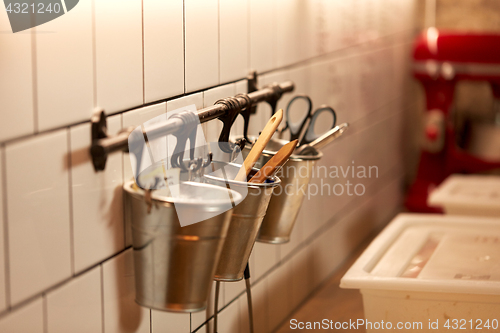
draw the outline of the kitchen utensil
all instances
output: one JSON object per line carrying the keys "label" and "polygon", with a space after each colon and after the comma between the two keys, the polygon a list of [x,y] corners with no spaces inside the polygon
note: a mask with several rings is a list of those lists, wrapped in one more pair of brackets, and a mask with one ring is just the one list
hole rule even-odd
{"label": "kitchen utensil", "polygon": [[332,129],[322,135],[310,143],[297,147],[294,153],[296,155],[309,155],[314,154],[317,150],[322,148],[326,146],[337,138],[340,137],[349,126],[348,122],[343,124],[336,126]]}
{"label": "kitchen utensil", "polygon": [[299,140],[293,140],[281,148],[249,181],[251,183],[263,183],[268,177],[272,175],[287,162],[291,154],[293,153],[298,141]]}
{"label": "kitchen utensil", "polygon": [[[320,115],[326,112],[331,114],[333,118],[332,124],[330,128],[334,128],[336,124],[336,114],[333,108],[324,105],[313,112],[313,107],[311,99],[307,96],[303,95],[297,95],[288,104],[286,110],[286,126],[282,131],[288,129],[290,133],[290,140],[300,139],[304,128],[306,128],[301,140],[299,146],[310,143],[319,137],[320,135],[316,134],[314,128],[317,120]],[[295,113],[295,111],[293,110],[305,108],[306,109],[306,113],[302,120],[296,123],[292,122],[292,117],[291,112]]]}
{"label": "kitchen utensil", "polygon": [[281,122],[283,117],[283,111],[284,110],[280,109],[270,118],[251,150],[245,160],[241,168],[236,176],[235,180],[238,181],[246,182],[249,173],[260,156],[265,147],[275,132],[277,128]]}

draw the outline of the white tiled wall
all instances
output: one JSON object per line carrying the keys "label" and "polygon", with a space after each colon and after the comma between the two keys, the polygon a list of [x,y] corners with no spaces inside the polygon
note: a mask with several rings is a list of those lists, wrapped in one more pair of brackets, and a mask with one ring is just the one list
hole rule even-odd
{"label": "white tiled wall", "polygon": [[102,313],[101,290],[101,271],[99,266],[86,273],[73,279],[67,284],[51,292],[46,295],[47,327],[47,331],[64,333],[67,332],[79,332],[83,333],[90,332],[99,332],[102,328]]}
{"label": "white tiled wall", "polygon": [[[0,124],[0,332],[142,332],[192,332],[210,332],[208,326],[213,324],[213,291],[209,311],[192,314],[176,314],[147,309],[135,303],[133,259],[129,226],[123,220],[122,183],[132,177],[129,155],[118,152],[109,156],[104,172],[95,173],[88,152],[90,141],[90,114],[95,107],[104,108],[108,115],[108,133],[113,134],[128,126],[137,126],[159,115],[192,104],[198,109],[212,105],[216,100],[247,91],[245,78],[250,67],[264,74],[258,77],[261,86],[277,81],[294,80],[297,94],[309,94],[315,107],[326,103],[337,110],[338,122],[350,121],[351,127],[342,138],[326,148],[318,166],[376,165],[379,169],[379,178],[362,180],[367,192],[362,197],[325,195],[305,200],[294,229],[290,243],[282,245],[256,244],[250,259],[256,332],[272,332],[326,278],[330,275],[369,232],[385,223],[397,209],[401,199],[400,184],[403,174],[400,140],[402,116],[410,106],[406,95],[408,53],[414,31],[411,17],[414,0],[311,1],[147,0],[82,0],[67,15],[31,30],[16,34],[0,33],[0,99],[2,103]],[[219,332],[248,333],[247,303],[243,282],[221,284]],[[257,134],[270,116],[270,107],[262,103],[251,120],[250,133]],[[217,141],[222,126],[218,120],[203,124],[207,141]],[[9,27],[7,16],[0,10],[0,30],[7,31]],[[232,136],[242,135],[242,121],[239,117],[233,128]],[[293,95],[287,93],[277,107],[284,108]],[[332,186],[346,179],[323,179]],[[314,178],[312,184],[320,184],[321,178]]]}
{"label": "white tiled wall", "polygon": [[188,92],[219,84],[219,8],[218,0],[186,0],[184,4],[185,8],[185,79],[185,90]]}
{"label": "white tiled wall", "polygon": [[68,130],[64,129],[23,140],[6,146],[6,177],[7,217],[9,267],[10,279],[10,298],[12,304],[16,304],[71,276],[70,211],[68,150]]}
{"label": "white tiled wall", "polygon": [[[94,40],[95,56],[96,106],[102,107],[110,113],[140,105],[143,101],[143,47],[142,4],[141,0],[122,1],[118,0],[94,1],[94,25],[95,35]],[[79,11],[77,6],[71,12]]]}
{"label": "white tiled wall", "polygon": [[[33,89],[35,85],[33,73],[33,47],[34,35],[29,32],[14,34],[4,33],[0,34],[0,43],[2,46],[2,52],[0,52],[0,91],[0,99],[2,102],[2,111],[0,115],[0,140],[4,140],[33,133],[35,129],[34,110],[34,93]],[[0,10],[0,31],[9,31],[10,27],[8,17],[6,11]]]}
{"label": "white tiled wall", "polygon": [[93,64],[92,31],[92,0],[81,0],[78,5],[78,9],[69,12],[61,17],[35,29],[41,33],[35,33],[36,45],[36,63],[38,115],[38,129],[41,131],[64,125],[68,125],[76,122],[88,120],[93,110]]}
{"label": "white tiled wall", "polygon": [[148,1],[143,1],[144,47],[144,93],[145,102],[150,102],[170,96],[181,95],[184,91],[184,56],[183,15],[183,0],[167,1],[158,1],[150,0]]}

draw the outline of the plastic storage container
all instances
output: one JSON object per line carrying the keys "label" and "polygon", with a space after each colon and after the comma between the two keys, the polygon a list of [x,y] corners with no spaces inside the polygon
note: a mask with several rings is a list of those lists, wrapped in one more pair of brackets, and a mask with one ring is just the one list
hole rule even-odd
{"label": "plastic storage container", "polygon": [[460,215],[479,216],[500,217],[500,176],[460,175],[456,174],[449,177],[438,187],[430,194],[428,201],[429,205],[442,207],[446,214]]}
{"label": "plastic storage container", "polygon": [[[399,214],[370,245],[341,280],[341,287],[360,289],[363,299],[366,322],[370,322],[372,326],[365,326],[368,332],[381,331],[381,322],[392,325],[392,329],[396,329],[398,324],[407,325],[404,330],[410,332],[450,332],[456,326],[467,332],[473,331],[482,326],[484,331],[496,332],[500,331],[500,219],[419,214]],[[487,323],[489,330],[483,326]]]}

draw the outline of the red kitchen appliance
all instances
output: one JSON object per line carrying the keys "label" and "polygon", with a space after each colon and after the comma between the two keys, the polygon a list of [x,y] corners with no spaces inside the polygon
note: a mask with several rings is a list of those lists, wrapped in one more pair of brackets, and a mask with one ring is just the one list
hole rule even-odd
{"label": "red kitchen appliance", "polygon": [[427,198],[429,193],[446,178],[451,174],[458,173],[471,174],[500,168],[500,161],[488,160],[469,153],[459,147],[456,143],[457,135],[455,125],[450,114],[456,84],[461,80],[475,80],[488,81],[492,89],[496,108],[500,105],[500,34],[476,33],[437,30],[436,28],[430,28],[418,36],[414,44],[413,61],[413,71],[415,78],[421,82],[424,88],[426,97],[426,110],[424,124],[424,137],[416,179],[408,192],[405,204],[408,209],[415,212],[440,212],[440,210],[427,205]]}

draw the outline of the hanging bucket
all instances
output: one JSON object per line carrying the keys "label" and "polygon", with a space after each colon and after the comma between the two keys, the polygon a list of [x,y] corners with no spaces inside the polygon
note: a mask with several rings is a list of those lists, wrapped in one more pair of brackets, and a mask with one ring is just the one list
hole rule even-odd
{"label": "hanging bucket", "polygon": [[[264,183],[252,183],[236,181],[226,179],[234,179],[239,170],[241,165],[232,163],[228,164],[221,164],[217,162],[213,162],[215,171],[205,177],[209,183],[224,187],[228,186],[235,191],[246,195],[242,202],[233,209],[230,226],[225,240],[220,259],[215,274],[215,280],[222,281],[237,281],[243,279],[243,274],[263,219],[266,214],[267,207],[273,191],[280,184],[280,180],[277,176]],[[259,170],[253,169],[250,174],[249,179]]]}
{"label": "hanging bucket", "polygon": [[[319,150],[316,155],[291,155],[289,159],[277,175],[281,181],[273,192],[268,209],[261,226],[257,241],[266,243],[279,244],[287,243],[290,239],[291,233],[304,198],[304,193],[300,189],[307,186],[311,178],[313,168],[316,163],[323,155]],[[282,146],[289,142],[288,140],[272,139],[268,144],[255,165],[256,168],[260,168],[272,158]],[[251,149],[251,145],[247,145],[243,151],[243,155],[246,157]]]}
{"label": "hanging bucket", "polygon": [[[184,312],[195,312],[206,308],[210,289],[231,217],[231,210],[227,210],[228,192],[237,202],[242,198],[237,192],[211,185],[191,182],[180,183],[180,193],[189,193],[189,197],[172,198],[165,189],[152,191],[150,210],[148,214],[148,205],[145,201],[145,191],[134,187],[132,181],[124,185],[126,201],[126,218],[131,220],[134,254],[136,295],[136,302],[143,306],[165,311]],[[175,207],[181,207],[194,216],[213,216],[201,222],[181,227]],[[218,210],[221,214],[214,216]]]}

